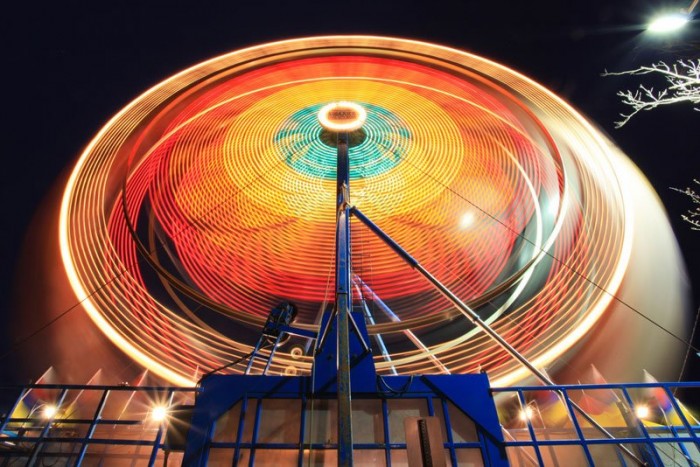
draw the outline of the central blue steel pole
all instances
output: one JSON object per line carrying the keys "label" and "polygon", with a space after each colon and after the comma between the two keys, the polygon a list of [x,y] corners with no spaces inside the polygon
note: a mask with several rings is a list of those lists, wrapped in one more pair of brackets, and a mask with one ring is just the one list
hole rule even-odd
{"label": "central blue steel pole", "polygon": [[336,295],[335,299],[337,328],[337,387],[338,409],[338,466],[353,466],[352,418],[351,403],[349,338],[349,316],[352,296],[351,283],[350,225],[349,182],[348,133],[340,131],[337,135],[337,218],[336,241]]}

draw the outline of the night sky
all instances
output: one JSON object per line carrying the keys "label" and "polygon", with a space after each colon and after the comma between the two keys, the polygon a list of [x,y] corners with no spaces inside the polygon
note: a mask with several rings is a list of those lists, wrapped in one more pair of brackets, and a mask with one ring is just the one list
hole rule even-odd
{"label": "night sky", "polygon": [[[145,90],[181,70],[201,61],[239,48],[275,40],[320,34],[371,34],[412,38],[459,48],[496,61],[528,75],[575,106],[609,135],[647,176],[666,207],[688,267],[694,294],[693,310],[700,305],[700,234],[679,218],[692,205],[688,198],[668,188],[691,186],[694,177],[700,178],[700,115],[687,103],[639,115],[620,131],[613,128],[618,113],[626,110],[615,94],[619,89],[634,88],[639,78],[599,76],[606,69],[612,71],[633,68],[658,61],[700,57],[700,23],[691,24],[686,31],[671,38],[651,39],[641,26],[661,3],[597,1],[485,2],[468,1],[388,2],[359,0],[352,2],[251,1],[202,2],[185,5],[136,2],[89,2],[85,5],[51,2],[40,4],[29,2],[3,13],[1,32],[3,51],[2,197],[3,201],[0,291],[0,312],[5,324],[17,319],[16,271],[25,257],[26,239],[32,221],[49,197],[61,196],[61,182],[84,147],[109,118]],[[41,331],[29,340],[23,339],[46,323],[30,319],[18,334],[3,325],[0,381],[13,382],[15,357],[33,346],[41,346]],[[687,377],[700,379],[700,358],[691,354]],[[22,289],[21,293],[48,294],[45,283],[35,283],[31,292]],[[676,9],[688,6],[684,2],[673,5]]]}

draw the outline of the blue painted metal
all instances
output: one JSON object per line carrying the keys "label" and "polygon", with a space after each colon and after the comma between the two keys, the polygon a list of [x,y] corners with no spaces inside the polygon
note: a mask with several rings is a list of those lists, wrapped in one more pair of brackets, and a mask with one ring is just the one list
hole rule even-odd
{"label": "blue painted metal", "polygon": [[244,426],[244,422],[245,418],[248,408],[248,398],[244,397],[241,403],[241,408],[239,416],[239,421],[237,429],[236,444],[234,454],[234,465],[238,465],[240,457],[240,447],[242,443],[242,439]]}
{"label": "blue painted metal", "polygon": [[[694,463],[693,463],[691,455],[687,449],[684,443],[678,443],[679,448],[680,448],[683,455],[687,461],[690,467],[694,467]],[[669,427],[674,436],[678,436],[678,434],[677,430],[674,426],[670,426],[672,427]]]}
{"label": "blue painted metal", "polygon": [[0,436],[2,436],[5,432],[10,419],[11,414],[15,413],[15,411],[22,402],[30,389],[23,387],[19,395],[15,400],[11,408],[7,411],[7,415],[0,424]]}
{"label": "blue painted metal", "polygon": [[306,416],[307,404],[308,400],[305,394],[302,394],[302,399],[300,419],[299,441],[298,448],[298,458],[297,467],[302,467],[303,465],[304,442],[304,438],[306,431]]}
{"label": "blue painted metal", "polygon": [[563,395],[563,399],[567,408],[568,413],[578,437],[582,444],[582,448],[587,461],[589,466],[593,466],[594,462],[589,447],[585,441],[585,437],[576,416],[576,413],[572,405],[566,389],[562,389],[561,394]]}
{"label": "blue painted metal", "polygon": [[[697,442],[700,426],[691,424],[687,417],[676,426],[646,427],[632,436],[614,439],[586,438],[577,423],[575,410],[569,406],[575,435],[566,439],[537,439],[543,435],[542,431],[532,430],[529,440],[503,441],[492,394],[553,390],[564,397],[564,403],[568,405],[570,390],[609,389],[620,390],[662,388],[670,394],[671,388],[699,388],[700,383],[658,383],[558,386],[551,388],[532,386],[504,388],[489,388],[487,375],[437,375],[433,376],[383,376],[383,390],[353,394],[354,399],[381,399],[381,438],[373,442],[352,445],[354,450],[381,450],[390,466],[393,449],[406,449],[406,443],[391,442],[390,417],[387,402],[396,399],[422,400],[428,407],[429,414],[439,415],[436,407],[441,404],[447,436],[444,446],[449,451],[454,465],[457,459],[454,453],[462,449],[480,448],[485,465],[508,465],[504,453],[506,448],[526,447],[541,450],[543,462],[548,462],[544,455],[551,446],[580,446],[586,453],[589,446],[614,446],[620,443],[638,447],[664,445],[693,465],[695,461],[684,444]],[[235,450],[235,462],[239,462],[242,449],[254,455],[261,450],[290,450],[298,453],[297,465],[301,464],[305,452],[311,450],[338,450],[339,443],[311,443],[303,437],[308,419],[305,411],[307,398],[325,399],[338,397],[334,390],[311,393],[311,377],[247,376],[227,376],[215,375],[205,380],[199,390],[191,428],[188,434],[184,465],[206,465],[210,448]],[[85,458],[78,454],[87,445],[143,446],[151,448],[150,463],[165,449],[159,436],[149,440],[136,440],[127,438],[112,438],[120,427],[129,428],[128,433],[145,424],[143,419],[113,420],[101,418],[100,402],[91,419],[67,419],[65,414],[57,416],[52,426],[89,427],[83,437],[68,437],[55,430],[47,431],[48,423],[37,414],[28,418],[1,418],[0,424],[9,428],[6,433],[18,432],[16,427],[27,424],[33,426],[34,436],[14,435],[23,446],[36,447],[34,461],[54,462],[51,456],[56,455],[80,465]],[[269,398],[297,399],[301,412],[298,438],[278,443],[261,443],[259,438],[243,439],[243,423],[254,423],[260,427],[265,417],[264,401]],[[135,388],[115,386],[35,385],[30,388],[57,389],[64,394],[68,390],[102,391],[100,401],[107,400],[109,392],[125,391],[145,393],[194,391],[194,388]],[[240,418],[236,423],[239,432],[229,442],[215,442],[211,437],[217,419],[237,403],[241,404]],[[456,421],[450,419],[448,402],[474,421],[479,442],[454,442],[451,427]],[[31,454],[26,450],[18,451],[1,450],[0,458],[26,461]],[[109,438],[94,438],[93,426],[114,426]],[[63,442],[68,448],[61,454],[38,448],[49,443],[54,446]],[[368,378],[368,372],[359,372],[353,377]],[[248,400],[257,407],[252,412]],[[587,456],[588,462],[592,465],[593,459]],[[682,414],[676,401],[678,415]]]}
{"label": "blue painted metal", "polygon": [[[369,287],[356,275],[354,281],[356,291],[361,298],[361,304],[368,323],[372,325],[376,324],[375,320],[368,306],[363,294],[361,284],[369,289]],[[377,333],[374,337],[379,347],[380,353],[383,359],[389,363],[391,363],[391,358],[388,351],[381,334]],[[394,375],[397,375],[398,373],[393,365],[391,365],[390,369]]]}
{"label": "blue painted metal", "polygon": [[[634,403],[628,392],[625,388],[622,388],[623,396],[628,405],[622,407],[622,414],[627,425],[635,436],[642,436],[646,438],[650,437],[644,425],[632,412],[631,408],[634,407]],[[649,466],[663,466],[663,462],[653,444],[654,443],[646,443],[648,444],[638,446],[638,451]]]}
{"label": "blue painted metal", "polygon": [[[252,352],[250,353],[244,374],[249,374],[255,359],[258,358],[258,354],[264,343],[273,340],[272,347],[268,356],[262,373],[266,374],[272,362],[276,350],[283,336],[286,334],[296,335],[313,339],[317,338],[315,332],[298,329],[290,326],[296,315],[296,310],[292,304],[288,302],[283,302],[271,310],[264,325],[260,336]],[[209,372],[203,376],[203,379],[231,365],[229,364]]]}
{"label": "blue painted metal", "polygon": [[[166,419],[159,422],[157,432],[154,440],[153,445],[149,459],[148,466],[153,467],[156,461],[159,449],[161,448],[161,444],[163,436],[165,425],[167,423]],[[172,389],[168,391],[166,407],[172,406],[172,402],[174,393]]]}
{"label": "blue painted metal", "polygon": [[349,207],[349,178],[348,133],[338,133],[337,156],[337,218],[336,241],[336,284],[335,307],[337,330],[337,375],[338,423],[337,427],[339,444],[338,453],[338,466],[349,467],[353,465],[352,440],[352,419],[351,398],[349,317],[352,301],[351,278],[350,230]]}
{"label": "blue painted metal", "polygon": [[693,439],[695,444],[700,448],[700,440],[691,426],[687,418],[681,409],[673,393],[670,389],[668,385],[664,385],[660,387],[662,387],[665,392],[671,403],[673,408],[678,415],[683,425],[688,431],[688,432]]}
{"label": "blue painted metal", "polygon": [[[35,465],[37,462],[38,456],[43,446],[44,441],[48,434],[51,426],[54,422],[55,415],[53,415],[47,419],[43,428],[41,431],[37,441],[34,445],[27,465]],[[68,389],[61,389],[59,396],[55,404],[57,408],[61,407],[66,396]]]}
{"label": "blue painted metal", "polygon": [[479,432],[485,435],[482,455],[488,464],[493,466],[508,465],[503,436],[495,405],[490,392],[490,387],[487,375],[483,374],[453,375],[438,375],[424,376],[418,379],[424,381],[428,388],[437,395],[451,402],[475,423]]}
{"label": "blue painted metal", "polygon": [[454,466],[458,465],[456,454],[454,448],[454,443],[453,434],[451,429],[449,429],[452,425],[449,412],[449,408],[446,400],[442,398],[441,402],[442,406],[442,410],[445,421],[446,426],[448,429],[446,430],[447,438],[447,442],[449,446],[450,456],[452,465]]}
{"label": "blue painted metal", "polygon": [[268,397],[274,397],[280,394],[294,394],[297,398],[300,394],[308,392],[310,380],[306,377],[291,377],[247,375],[213,375],[202,382],[196,401],[184,455],[184,465],[201,466],[206,466],[211,435],[215,423],[222,414],[230,409],[236,403],[242,400],[244,396],[251,394],[258,394]]}
{"label": "blue painted metal", "polygon": [[386,465],[391,467],[391,460],[390,439],[389,426],[388,405],[386,399],[382,399],[382,408],[383,430],[384,444]]}
{"label": "blue painted metal", "polygon": [[[377,390],[376,371],[372,354],[365,351],[362,340],[369,340],[365,322],[361,312],[352,312],[358,331],[349,333],[349,352],[350,368],[349,375],[353,393],[369,393],[374,394]],[[313,386],[315,393],[339,393],[337,384],[339,373],[336,361],[337,351],[334,344],[337,340],[336,330],[337,326],[330,313],[326,313],[322,320],[322,325],[327,325],[327,344],[318,350],[314,357],[314,381]]]}
{"label": "blue painted metal", "polygon": [[[251,443],[255,446],[257,442],[259,433],[261,413],[262,411],[262,400],[258,400],[256,407],[255,415],[252,434]],[[255,458],[255,449],[252,449],[250,453],[249,460],[249,465],[250,467],[254,466]]]}
{"label": "blue painted metal", "polygon": [[99,420],[102,416],[102,412],[104,409],[105,404],[111,391],[107,390],[103,392],[89,427],[83,443],[78,454],[76,461],[76,465],[80,465],[83,461],[88,447],[88,442],[92,437],[97,426]]}
{"label": "blue painted metal", "polygon": [[[531,439],[533,440],[537,438],[529,416],[526,415],[525,418],[526,425]],[[523,391],[519,390],[517,393],[518,398],[521,408],[521,410],[526,411],[527,403],[523,394]],[[541,454],[539,445],[534,443],[533,447],[539,464],[544,466],[544,461]]]}

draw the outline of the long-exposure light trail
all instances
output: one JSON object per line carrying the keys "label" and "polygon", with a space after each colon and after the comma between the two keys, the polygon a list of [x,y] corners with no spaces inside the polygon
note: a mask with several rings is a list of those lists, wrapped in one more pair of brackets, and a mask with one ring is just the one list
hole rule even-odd
{"label": "long-exposure light trail", "polygon": [[[351,201],[539,368],[556,360],[588,333],[608,308],[627,271],[633,235],[629,197],[619,180],[630,176],[613,147],[572,108],[544,88],[512,70],[471,54],[422,42],[367,36],[334,36],[283,41],[237,51],[199,64],[150,89],[110,120],[82,154],[65,189],[60,220],[60,240],[64,263],[73,287],[92,319],[114,343],[137,361],[175,384],[191,384],[194,373],[226,365],[249,352],[270,309],[284,299],[297,305],[299,326],[314,330],[327,298],[328,270],[334,254],[336,149],[318,120],[319,111],[335,101],[356,103],[367,113],[350,142]],[[356,306],[370,316],[368,326],[383,350],[375,356],[379,372],[413,373],[487,371],[496,385],[512,383],[526,374],[376,237],[352,223]],[[293,337],[275,353],[272,372],[309,371],[311,357],[298,354],[304,343]]]}

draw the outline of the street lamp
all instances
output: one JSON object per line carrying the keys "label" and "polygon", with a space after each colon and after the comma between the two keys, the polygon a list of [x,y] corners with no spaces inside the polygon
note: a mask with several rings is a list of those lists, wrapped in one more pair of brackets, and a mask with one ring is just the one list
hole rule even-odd
{"label": "street lamp", "polygon": [[668,13],[656,17],[648,24],[647,30],[653,33],[667,33],[679,30],[689,21],[689,15],[685,13],[680,12],[678,13]]}
{"label": "street lamp", "polygon": [[698,0],[694,0],[687,9],[681,9],[680,11],[671,13],[664,13],[652,19],[647,28],[648,31],[654,33],[668,33],[680,30],[682,28],[690,21],[692,12],[698,3]]}

